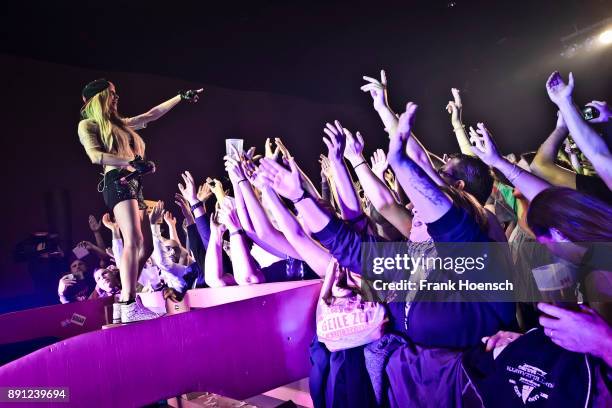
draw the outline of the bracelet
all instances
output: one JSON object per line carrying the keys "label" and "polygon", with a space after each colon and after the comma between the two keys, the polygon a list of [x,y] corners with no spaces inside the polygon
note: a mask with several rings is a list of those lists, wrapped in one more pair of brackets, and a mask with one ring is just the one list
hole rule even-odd
{"label": "bracelet", "polygon": [[365,160],[363,161],[358,164],[354,166],[353,167],[354,170],[358,167],[364,164],[367,164],[367,161]]}
{"label": "bracelet", "polygon": [[307,196],[306,190],[303,190],[303,192],[302,196],[295,200],[290,200],[295,204],[296,204],[306,198]]}
{"label": "bracelet", "polygon": [[198,202],[190,206],[190,208],[192,212],[196,210],[194,209],[200,208],[198,207],[203,207],[203,203],[202,201],[198,201]]}
{"label": "bracelet", "polygon": [[230,237],[234,235],[244,235],[245,233],[246,232],[242,229],[237,229],[239,230],[234,231],[229,234],[230,236]]}
{"label": "bracelet", "polygon": [[462,126],[453,128],[453,132],[455,132],[459,130],[465,130],[465,125],[460,125]]}
{"label": "bracelet", "polygon": [[236,185],[238,185],[242,182],[247,181],[247,179],[245,178],[243,179],[242,179],[239,181],[238,181]]}

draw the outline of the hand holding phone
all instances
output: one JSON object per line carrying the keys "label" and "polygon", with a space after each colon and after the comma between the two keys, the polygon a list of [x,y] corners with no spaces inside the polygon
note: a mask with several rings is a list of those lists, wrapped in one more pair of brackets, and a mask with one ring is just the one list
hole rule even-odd
{"label": "hand holding phone", "polygon": [[600,111],[596,108],[592,106],[586,106],[581,110],[582,114],[582,115],[585,120],[590,121],[599,117],[600,115]]}
{"label": "hand holding phone", "polygon": [[78,245],[72,250],[75,256],[79,259],[81,259],[89,255],[89,251],[87,249],[80,245]]}

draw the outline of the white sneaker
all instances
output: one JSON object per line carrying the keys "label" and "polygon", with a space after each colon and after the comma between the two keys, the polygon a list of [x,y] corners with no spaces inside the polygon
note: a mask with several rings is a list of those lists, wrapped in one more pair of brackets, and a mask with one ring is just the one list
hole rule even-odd
{"label": "white sneaker", "polygon": [[117,302],[115,303],[113,303],[113,307],[112,324],[120,324],[121,322],[121,304]]}
{"label": "white sneaker", "polygon": [[139,296],[137,296],[134,302],[130,304],[120,304],[120,311],[121,323],[128,323],[133,322],[154,319],[162,316],[154,312],[147,308],[143,305]]}

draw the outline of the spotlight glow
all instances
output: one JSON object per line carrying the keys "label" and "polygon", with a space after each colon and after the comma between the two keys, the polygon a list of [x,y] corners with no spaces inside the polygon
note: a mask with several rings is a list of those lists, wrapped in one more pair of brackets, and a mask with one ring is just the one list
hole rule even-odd
{"label": "spotlight glow", "polygon": [[612,44],[612,29],[609,29],[604,31],[599,35],[598,39],[601,44],[606,45]]}

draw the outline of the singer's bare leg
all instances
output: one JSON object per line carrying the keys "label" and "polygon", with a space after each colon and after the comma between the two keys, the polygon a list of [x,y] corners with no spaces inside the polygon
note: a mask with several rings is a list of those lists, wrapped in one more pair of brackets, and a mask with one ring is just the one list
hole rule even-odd
{"label": "singer's bare leg", "polygon": [[113,210],[114,216],[118,224],[122,234],[124,247],[120,263],[120,277],[122,288],[120,298],[120,302],[127,302],[134,299],[136,294],[136,285],[139,272],[139,264],[140,254],[144,254],[144,240],[141,225],[141,216],[136,199],[122,201],[116,204]]}
{"label": "singer's bare leg", "polygon": [[150,224],[150,220],[148,214],[146,210],[140,210],[140,215],[141,223],[140,227],[142,232],[143,240],[143,245],[138,255],[138,269],[137,276],[139,277],[142,270],[146,262],[152,254],[153,250],[153,239]]}

